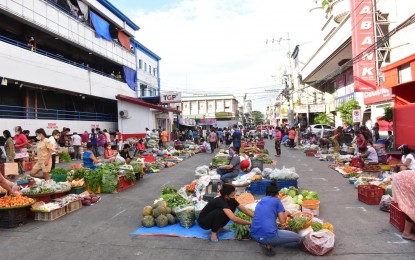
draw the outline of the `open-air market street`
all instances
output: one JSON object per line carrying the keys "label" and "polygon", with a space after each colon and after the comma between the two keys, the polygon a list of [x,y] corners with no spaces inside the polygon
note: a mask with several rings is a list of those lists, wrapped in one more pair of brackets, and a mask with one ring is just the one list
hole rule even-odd
{"label": "open-air market street", "polygon": [[[180,163],[174,167],[164,169],[160,172],[147,175],[132,188],[116,194],[103,194],[100,202],[90,207],[84,207],[77,211],[51,222],[42,222],[32,221],[15,229],[0,229],[0,246],[3,259],[178,259],[260,259],[264,258],[257,243],[252,241],[236,241],[226,240],[213,243],[205,239],[152,236],[133,236],[129,235],[140,226],[141,209],[159,197],[162,187],[166,185],[183,186],[194,180],[194,171],[197,166],[209,164],[213,155],[209,153],[201,153]],[[334,225],[336,238],[335,247],[325,258],[330,259],[412,259],[415,254],[414,242],[403,240],[400,233],[389,222],[389,213],[380,211],[378,205],[370,206],[357,200],[357,190],[341,175],[328,167],[329,162],[322,162],[314,157],[306,157],[302,151],[283,147],[281,157],[274,157],[273,141],[267,140],[266,145],[272,158],[277,158],[277,168],[294,167],[300,176],[298,187],[318,191],[321,200],[319,217]],[[277,259],[310,259],[315,257],[296,248],[276,248]]]}

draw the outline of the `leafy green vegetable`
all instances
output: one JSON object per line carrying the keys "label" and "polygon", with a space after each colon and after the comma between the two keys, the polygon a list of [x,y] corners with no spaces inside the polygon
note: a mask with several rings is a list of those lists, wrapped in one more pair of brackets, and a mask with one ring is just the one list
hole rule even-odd
{"label": "leafy green vegetable", "polygon": [[165,194],[161,195],[161,198],[167,203],[168,207],[172,208],[173,209],[177,207],[182,207],[187,206],[192,204],[180,195],[176,193],[175,194],[171,193],[172,194]]}
{"label": "leafy green vegetable", "polygon": [[132,183],[136,181],[136,177],[134,172],[130,171],[126,171],[124,172],[125,178],[125,179],[127,182]]}
{"label": "leafy green vegetable", "polygon": [[68,152],[64,151],[60,154],[60,156],[65,163],[70,163],[72,161],[71,158],[71,157]]}
{"label": "leafy green vegetable", "polygon": [[102,184],[103,169],[98,169],[94,171],[89,171],[85,177],[87,183],[90,190],[94,192],[97,192],[99,188]]}
{"label": "leafy green vegetable", "polygon": [[313,231],[317,232],[315,231],[319,231],[323,229],[323,227],[322,223],[318,222],[312,222],[311,226],[313,230]]}
{"label": "leafy green vegetable", "polygon": [[163,188],[161,193],[163,194],[161,195],[169,194],[173,194],[178,192],[178,191],[175,187],[171,186],[167,186]]}
{"label": "leafy green vegetable", "polygon": [[213,158],[212,158],[211,162],[212,166],[220,166],[229,164],[229,160],[227,159],[219,158],[215,157]]}
{"label": "leafy green vegetable", "polygon": [[67,175],[68,171],[68,169],[60,168],[56,168],[52,170],[50,174],[53,175]]}
{"label": "leafy green vegetable", "polygon": [[109,193],[114,193],[119,183],[118,177],[118,173],[114,171],[103,170],[102,187],[102,192]]}
{"label": "leafy green vegetable", "polygon": [[90,171],[92,171],[91,169],[85,168],[81,168],[77,169],[74,169],[74,172],[73,179],[80,179],[85,178]]}
{"label": "leafy green vegetable", "polygon": [[[237,240],[250,239],[252,238],[250,232],[250,226],[248,225],[242,225],[234,222],[228,227],[235,230],[235,237]],[[253,220],[252,219],[251,217],[240,211],[239,211],[234,215],[242,219],[249,221]]]}
{"label": "leafy green vegetable", "polygon": [[304,227],[306,223],[310,221],[310,219],[309,217],[299,216],[294,216],[293,219],[289,220],[288,223],[288,229],[292,231],[296,232],[300,230]]}

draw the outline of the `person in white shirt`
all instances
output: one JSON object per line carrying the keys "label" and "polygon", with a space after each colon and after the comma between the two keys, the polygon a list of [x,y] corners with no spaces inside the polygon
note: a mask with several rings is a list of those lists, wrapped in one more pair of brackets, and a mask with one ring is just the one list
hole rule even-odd
{"label": "person in white shirt", "polygon": [[146,138],[146,143],[150,140],[151,136],[151,132],[148,127],[147,129],[146,127],[146,135],[145,140]]}
{"label": "person in white shirt", "polygon": [[52,165],[51,169],[52,171],[55,167],[56,161],[56,153],[58,149],[59,146],[57,142],[59,138],[60,134],[59,130],[53,130],[52,134],[49,138],[50,144],[51,142],[52,150]]}
{"label": "person in white shirt", "polygon": [[78,132],[74,132],[71,138],[72,140],[72,144],[74,148],[74,159],[72,160],[81,160],[80,148],[82,140],[82,138],[76,133]]}
{"label": "person in white shirt", "polygon": [[402,145],[397,149],[401,151],[402,155],[402,156],[401,160],[402,164],[399,164],[400,168],[401,171],[406,170],[415,170],[415,161],[414,157],[411,153],[411,149],[406,145]]}
{"label": "person in white shirt", "polygon": [[365,153],[363,155],[362,153],[362,158],[366,158],[366,161],[373,163],[378,163],[378,156],[377,152],[373,146],[373,145],[372,141],[368,141],[367,144],[367,149]]}

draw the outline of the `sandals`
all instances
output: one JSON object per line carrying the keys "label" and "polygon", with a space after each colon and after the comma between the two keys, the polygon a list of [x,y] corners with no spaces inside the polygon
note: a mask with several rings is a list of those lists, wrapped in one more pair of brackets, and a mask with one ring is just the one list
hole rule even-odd
{"label": "sandals", "polygon": [[403,233],[402,238],[403,239],[413,241],[415,241],[415,235],[410,235],[412,234],[408,235],[404,235]]}
{"label": "sandals", "polygon": [[260,244],[261,249],[264,255],[271,257],[271,256],[275,256],[275,254],[276,254],[274,250],[273,250],[271,245],[262,245]]}
{"label": "sandals", "polygon": [[210,242],[216,243],[220,241],[218,239],[214,239],[210,238],[210,240],[209,238]]}

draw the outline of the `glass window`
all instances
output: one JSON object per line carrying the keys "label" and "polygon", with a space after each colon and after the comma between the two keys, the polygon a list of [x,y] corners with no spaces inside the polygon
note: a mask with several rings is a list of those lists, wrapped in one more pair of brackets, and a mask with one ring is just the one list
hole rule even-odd
{"label": "glass window", "polygon": [[231,107],[231,100],[225,100],[225,109],[230,109]]}
{"label": "glass window", "polygon": [[147,72],[147,64],[148,63],[144,62],[144,71]]}
{"label": "glass window", "polygon": [[156,76],[156,68],[153,68],[153,76]]}
{"label": "glass window", "polygon": [[142,62],[141,58],[140,60],[139,58],[139,69],[142,69],[143,68],[142,64],[143,66]]}
{"label": "glass window", "polygon": [[317,125],[313,127],[316,129],[321,129],[323,127],[321,125]]}
{"label": "glass window", "polygon": [[149,66],[149,71],[150,75],[152,71],[152,68],[150,64]]}

